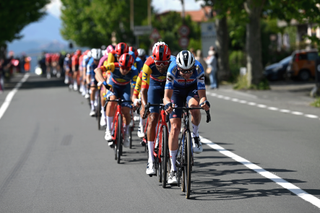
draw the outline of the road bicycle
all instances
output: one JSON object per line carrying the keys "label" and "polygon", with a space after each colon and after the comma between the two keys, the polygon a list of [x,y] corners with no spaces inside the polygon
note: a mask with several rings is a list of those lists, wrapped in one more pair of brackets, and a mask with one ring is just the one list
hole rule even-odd
{"label": "road bicycle", "polygon": [[[193,107],[195,108],[187,107],[174,107],[174,109],[182,109],[183,111],[183,116],[182,120],[183,124],[183,130],[182,130],[178,148],[177,157],[176,159],[177,175],[178,186],[180,186],[183,193],[184,191],[187,199],[191,198],[190,197],[191,187],[191,175],[193,160],[193,153],[191,133],[190,127],[189,123],[190,123],[189,119],[190,115],[189,112],[190,110],[199,109],[204,109],[200,107]],[[207,115],[206,121],[207,123],[211,121],[210,111],[206,111],[206,117]]]}
{"label": "road bicycle", "polygon": [[[124,139],[124,126],[122,113],[121,108],[121,104],[127,102],[132,103],[131,101],[127,101],[122,99],[115,99],[113,100],[107,100],[107,101],[104,107],[106,107],[107,103],[110,102],[116,102],[118,103],[116,109],[115,115],[113,121],[113,131],[112,140],[114,144],[113,146],[115,153],[115,161],[116,159],[118,164],[119,164],[122,153],[122,146]],[[131,128],[129,128],[129,131],[131,131]],[[129,132],[130,136],[132,133],[130,134]]]}
{"label": "road bicycle", "polygon": [[170,170],[171,165],[170,162],[169,150],[168,145],[168,137],[169,129],[167,124],[168,120],[168,117],[165,112],[165,105],[163,104],[152,104],[148,103],[145,108],[145,113],[143,117],[146,117],[146,115],[148,111],[150,106],[159,106],[160,108],[160,115],[157,124],[156,134],[153,153],[156,172],[156,177],[158,174],[159,178],[159,182],[162,183],[162,187],[165,188],[166,186],[168,174]]}

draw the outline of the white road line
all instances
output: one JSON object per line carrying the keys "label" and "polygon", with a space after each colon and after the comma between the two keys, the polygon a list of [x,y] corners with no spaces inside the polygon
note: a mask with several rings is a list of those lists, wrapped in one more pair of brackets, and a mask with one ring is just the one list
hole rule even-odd
{"label": "white road line", "polygon": [[210,147],[214,149],[224,155],[231,158],[236,161],[242,164],[248,168],[256,172],[262,176],[266,178],[271,180],[282,187],[290,191],[294,194],[306,201],[309,202],[319,208],[320,208],[320,199],[306,192],[293,184],[290,183],[278,176],[249,161],[242,157],[232,152],[225,149],[221,146],[216,144],[209,140],[200,136],[201,140],[201,142],[206,144]]}
{"label": "white road line", "polygon": [[26,73],[22,79],[21,79],[19,83],[18,82],[14,89],[11,90],[8,94],[3,104],[1,105],[0,110],[0,120],[9,106],[11,102],[13,97],[20,87],[21,87],[22,83],[23,83],[28,79],[29,75],[29,73]]}
{"label": "white road line", "polygon": [[221,95],[219,95],[215,93],[206,92],[209,94],[214,97],[221,98],[219,99],[229,100],[235,102],[237,102],[243,104],[247,104],[251,106],[255,106],[261,108],[265,108],[272,111],[279,111],[285,113],[290,113],[294,115],[302,115],[308,118],[313,118],[320,119],[318,115],[305,114],[301,112],[295,111],[291,111],[287,109],[278,109],[280,108],[266,106],[266,105],[253,102],[248,102],[244,100],[236,99],[238,98],[232,98],[227,96]]}

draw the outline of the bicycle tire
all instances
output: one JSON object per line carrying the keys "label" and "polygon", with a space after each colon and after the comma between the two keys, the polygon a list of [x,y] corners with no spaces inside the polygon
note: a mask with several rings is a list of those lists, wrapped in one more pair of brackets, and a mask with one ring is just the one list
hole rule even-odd
{"label": "bicycle tire", "polygon": [[185,169],[184,167],[185,173],[184,171],[185,177],[185,191],[186,199],[188,199],[190,198],[191,188],[191,177],[192,165],[191,161],[192,155],[192,149],[191,145],[192,143],[191,134],[189,130],[186,131],[186,136],[187,136],[185,141],[186,147],[185,154],[186,154],[185,158],[186,160]]}
{"label": "bicycle tire", "polygon": [[98,124],[98,130],[102,129],[101,128],[100,122],[102,114],[101,111],[101,99],[100,92],[98,98],[98,103],[96,109],[96,115],[98,116],[96,116]]}
{"label": "bicycle tire", "polygon": [[[162,183],[162,156],[160,155],[163,155],[163,147],[164,146],[160,145],[162,142],[163,135],[161,133],[161,138],[159,139],[160,143],[158,144],[157,156],[158,164],[158,169],[157,167],[159,177],[158,178],[159,182]],[[163,129],[162,127],[161,129]]]}
{"label": "bicycle tire", "polygon": [[178,155],[177,157],[179,162],[179,167],[177,169],[177,175],[178,187],[180,187],[182,192],[185,192],[185,187],[184,176],[184,172],[183,174],[184,169],[185,159],[184,160],[185,154],[184,155],[185,146],[184,148],[185,131],[183,131],[179,144]]}
{"label": "bicycle tire", "polygon": [[129,148],[132,149],[132,135],[133,127],[129,127],[129,133],[130,141]]}
{"label": "bicycle tire", "polygon": [[168,174],[168,163],[170,163],[169,151],[168,146],[168,142],[167,127],[165,126],[163,126],[162,131],[162,139],[161,139],[163,150],[163,158],[161,159],[162,169],[162,187],[165,188],[166,186]]}
{"label": "bicycle tire", "polygon": [[120,157],[122,152],[122,131],[121,133],[122,127],[122,118],[121,114],[118,114],[117,120],[118,118],[117,134],[117,145],[116,143],[117,151],[117,162],[119,165],[120,161]]}

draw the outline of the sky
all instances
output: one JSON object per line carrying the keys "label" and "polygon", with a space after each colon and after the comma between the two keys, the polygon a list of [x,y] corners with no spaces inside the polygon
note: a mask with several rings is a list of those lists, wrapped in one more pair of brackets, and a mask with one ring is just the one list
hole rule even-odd
{"label": "sky", "polygon": [[[181,11],[183,9],[182,8],[180,0],[152,0],[152,5],[157,11],[162,12],[168,10],[177,10]],[[61,1],[59,0],[52,0],[50,4],[47,6],[48,10],[49,13],[59,18],[60,14]],[[195,0],[184,0],[185,2],[185,10],[199,10],[200,8],[201,1],[196,2]]]}

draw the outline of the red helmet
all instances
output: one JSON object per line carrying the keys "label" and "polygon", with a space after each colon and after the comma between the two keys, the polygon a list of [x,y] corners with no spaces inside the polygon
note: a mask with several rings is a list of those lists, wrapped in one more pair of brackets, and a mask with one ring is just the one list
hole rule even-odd
{"label": "red helmet", "polygon": [[153,54],[152,52],[155,61],[168,61],[170,60],[171,52],[168,46],[163,44],[156,46],[153,50]]}
{"label": "red helmet", "polygon": [[130,54],[126,53],[124,54],[123,54],[120,56],[119,63],[120,66],[126,68],[132,68],[130,67],[134,64],[134,60],[133,58]]}
{"label": "red helmet", "polygon": [[81,54],[81,50],[79,49],[77,50],[76,51],[76,55],[80,56]]}
{"label": "red helmet", "polygon": [[138,53],[137,49],[131,46],[129,47],[129,51],[135,52],[134,53],[136,58],[137,56],[138,58]]}
{"label": "red helmet", "polygon": [[117,44],[115,49],[115,53],[119,56],[120,56],[125,53],[128,53],[128,47],[126,43],[122,42],[121,42]]}

